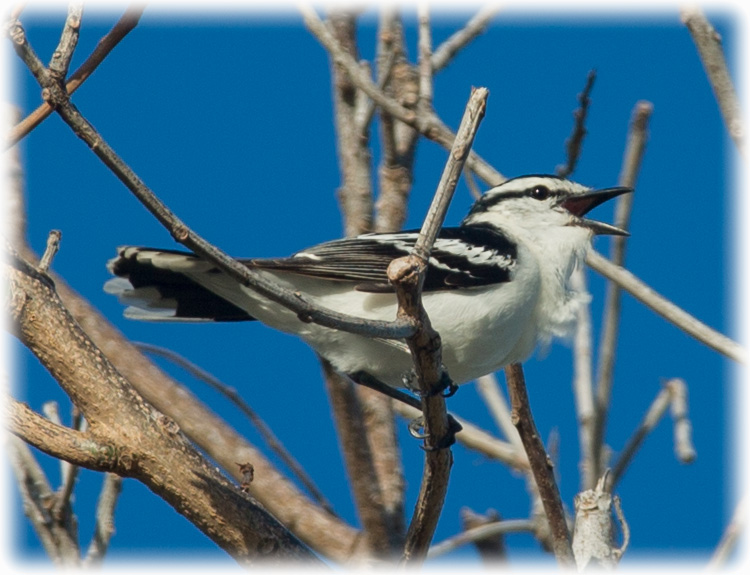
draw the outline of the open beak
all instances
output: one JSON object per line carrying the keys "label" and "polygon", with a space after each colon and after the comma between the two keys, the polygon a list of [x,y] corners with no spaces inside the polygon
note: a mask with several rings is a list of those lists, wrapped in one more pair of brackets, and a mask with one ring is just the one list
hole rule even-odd
{"label": "open beak", "polygon": [[610,224],[589,219],[583,217],[588,212],[606,201],[626,193],[630,193],[634,189],[627,187],[613,187],[600,190],[594,190],[581,195],[572,196],[562,201],[561,205],[572,214],[581,219],[575,224],[591,229],[595,235],[610,235],[629,236],[628,232]]}

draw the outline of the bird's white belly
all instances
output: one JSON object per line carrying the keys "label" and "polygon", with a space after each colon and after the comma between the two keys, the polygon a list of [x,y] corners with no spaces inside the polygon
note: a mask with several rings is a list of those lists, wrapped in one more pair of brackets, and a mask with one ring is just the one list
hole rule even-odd
{"label": "bird's white belly", "polygon": [[[496,370],[510,362],[524,360],[531,352],[536,342],[536,328],[532,325],[539,284],[535,271],[530,269],[529,277],[516,279],[501,286],[488,286],[459,291],[449,290],[425,293],[423,303],[434,327],[441,336],[443,363],[450,377],[457,383],[463,383]],[[274,328],[299,335],[338,370],[347,373],[366,371],[390,385],[402,387],[413,366],[410,355],[399,342],[391,342],[364,337],[310,323],[302,324],[293,312],[267,300],[245,287],[242,294],[221,294],[251,312],[254,317]],[[324,293],[317,281],[306,280],[296,276],[293,288],[304,294],[311,302],[342,313],[367,319],[392,320],[396,318],[397,306],[395,294],[373,294],[353,291],[349,285],[343,283],[333,292],[329,283]],[[273,279],[286,284],[283,273],[273,273]]]}

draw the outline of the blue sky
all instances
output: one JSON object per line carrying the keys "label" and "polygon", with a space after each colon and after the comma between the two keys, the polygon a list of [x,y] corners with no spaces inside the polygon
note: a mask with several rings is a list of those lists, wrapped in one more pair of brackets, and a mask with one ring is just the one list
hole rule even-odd
{"label": "blue sky", "polygon": [[[734,298],[733,171],[737,158],[690,37],[672,8],[656,13],[550,14],[545,17],[506,11],[435,80],[434,108],[455,130],[473,85],[490,88],[487,110],[474,149],[506,176],[550,172],[563,162],[577,97],[591,68],[598,70],[583,152],[574,180],[602,187],[617,184],[631,112],[639,99],[653,102],[650,137],[636,191],[626,267],[659,292],[717,330],[738,338],[737,305]],[[339,186],[328,57],[293,11],[281,16],[251,12],[181,15],[147,9],[139,25],[74,96],[74,103],[129,165],[189,226],[227,252],[239,256],[281,256],[343,234],[334,190]],[[27,182],[29,241],[41,253],[49,229],[62,229],[63,241],[53,268],[132,339],[169,347],[240,390],[305,467],[348,522],[357,523],[337,445],[317,360],[304,343],[258,324],[202,325],[142,324],[122,319],[120,304],[102,291],[106,262],[122,243],[176,248],[167,233],[56,116],[51,117],[20,144]],[[618,453],[667,377],[687,380],[697,460],[687,467],[674,460],[671,419],[665,418],[644,445],[618,488],[633,537],[625,562],[654,557],[706,558],[718,541],[732,511],[738,458],[733,407],[738,398],[734,365],[670,325],[625,295],[607,443]],[[227,561],[224,552],[136,481],[127,479],[118,509],[110,556],[121,560],[175,554]],[[578,449],[569,346],[558,341],[544,357],[534,356],[525,366],[531,402],[543,439],[555,430],[560,442],[558,469],[563,500],[570,508],[578,488]],[[460,531],[458,512],[463,505],[482,513],[491,506],[508,519],[529,515],[524,481],[496,463],[457,445],[449,493],[435,542]],[[425,140],[419,146],[407,227],[419,227],[439,178],[447,152]],[[48,399],[67,400],[34,359],[13,343],[19,358],[17,396],[38,409]],[[50,10],[21,16],[31,43],[45,62],[57,43],[64,12]],[[255,442],[258,435],[225,400],[166,363],[164,367]],[[99,475],[87,471],[81,477],[75,505],[85,543],[91,533]],[[72,69],[79,65],[120,14],[86,15]],[[416,498],[424,457],[398,421],[408,487],[408,515]],[[448,401],[450,409],[494,432],[492,421],[471,384]],[[31,76],[12,60],[16,101],[25,115],[39,104],[39,90]],[[736,76],[739,24],[732,12],[708,12],[723,39]],[[18,553],[26,558],[42,553],[17,504],[13,515]],[[466,21],[470,12],[436,15],[432,38],[436,46]],[[541,556],[530,535],[511,535],[507,539],[511,560]],[[369,12],[359,32],[361,58],[373,59],[377,19]],[[472,203],[464,181],[460,183],[446,221],[455,226]],[[592,313],[597,331],[603,303],[603,280],[591,272]],[[410,58],[416,55],[415,14],[408,10],[407,36]],[[302,418],[314,423],[319,435],[300,434],[294,424]],[[462,548],[453,558],[476,562],[472,548]],[[597,218],[611,222],[612,207],[597,210]],[[599,237],[594,247],[608,253],[607,239]]]}

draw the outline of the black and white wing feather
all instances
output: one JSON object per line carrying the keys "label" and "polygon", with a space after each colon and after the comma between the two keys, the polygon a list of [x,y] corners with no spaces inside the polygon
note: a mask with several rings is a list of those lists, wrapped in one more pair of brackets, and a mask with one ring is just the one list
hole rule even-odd
{"label": "black and white wing feather", "polygon": [[[299,252],[288,258],[274,259],[250,260],[248,264],[263,269],[282,271],[334,281],[354,282],[357,291],[372,292],[387,292],[394,291],[387,278],[387,266],[395,259],[409,254],[419,235],[415,230],[390,234],[370,234],[324,243]],[[503,234],[490,226],[465,226],[456,228],[442,228],[433,247],[423,288],[424,292],[465,288],[508,282],[517,259],[516,245]]]}

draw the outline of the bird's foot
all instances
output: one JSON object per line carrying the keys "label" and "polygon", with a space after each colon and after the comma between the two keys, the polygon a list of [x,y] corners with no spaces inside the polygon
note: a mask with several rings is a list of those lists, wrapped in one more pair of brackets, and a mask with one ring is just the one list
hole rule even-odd
{"label": "bird's foot", "polygon": [[448,422],[448,429],[446,433],[435,442],[428,442],[432,435],[424,431],[424,416],[420,416],[411,421],[408,426],[409,433],[417,439],[423,440],[426,442],[420,447],[424,450],[430,452],[448,448],[452,446],[456,440],[456,434],[463,429],[461,425],[451,414],[447,414]]}

